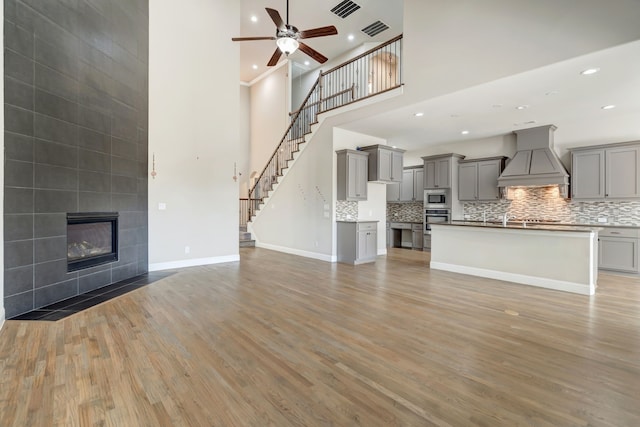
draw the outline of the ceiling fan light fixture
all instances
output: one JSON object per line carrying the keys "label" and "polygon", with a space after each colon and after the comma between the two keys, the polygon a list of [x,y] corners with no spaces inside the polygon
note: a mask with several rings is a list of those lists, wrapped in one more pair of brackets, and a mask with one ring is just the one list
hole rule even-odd
{"label": "ceiling fan light fixture", "polygon": [[276,40],[276,43],[281,52],[287,55],[289,55],[293,53],[297,50],[299,46],[299,42],[295,38],[291,37],[281,37]]}

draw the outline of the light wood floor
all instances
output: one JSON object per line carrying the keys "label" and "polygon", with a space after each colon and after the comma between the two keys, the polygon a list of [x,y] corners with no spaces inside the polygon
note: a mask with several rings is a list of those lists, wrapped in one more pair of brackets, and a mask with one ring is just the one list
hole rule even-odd
{"label": "light wood floor", "polygon": [[357,266],[337,265],[249,247],[241,250],[241,262],[186,269],[151,285],[55,323],[7,321],[0,335],[0,426],[283,426],[640,426],[640,280],[602,274],[596,297],[584,296],[429,270],[427,253],[394,248],[374,264]]}

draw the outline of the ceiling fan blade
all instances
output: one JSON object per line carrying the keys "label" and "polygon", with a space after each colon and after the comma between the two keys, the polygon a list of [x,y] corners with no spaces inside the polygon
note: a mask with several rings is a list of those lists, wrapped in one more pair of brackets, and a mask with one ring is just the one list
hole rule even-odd
{"label": "ceiling fan blade", "polygon": [[300,34],[300,38],[303,39],[333,35],[339,34],[335,26],[327,26],[301,31]]}
{"label": "ceiling fan blade", "polygon": [[282,31],[286,31],[286,27],[284,22],[281,17],[278,11],[274,9],[266,8],[265,8],[267,12],[275,24],[278,29]]}
{"label": "ceiling fan blade", "polygon": [[317,51],[302,42],[299,42],[299,49],[306,54],[316,61],[322,64],[328,60],[328,58],[321,54]]}
{"label": "ceiling fan blade", "polygon": [[276,36],[267,36],[263,37],[236,37],[232,38],[232,41],[246,41],[265,40],[276,40]]}
{"label": "ceiling fan blade", "polygon": [[269,61],[267,65],[268,66],[275,66],[278,62],[282,54],[282,53],[279,48],[276,48],[276,49]]}

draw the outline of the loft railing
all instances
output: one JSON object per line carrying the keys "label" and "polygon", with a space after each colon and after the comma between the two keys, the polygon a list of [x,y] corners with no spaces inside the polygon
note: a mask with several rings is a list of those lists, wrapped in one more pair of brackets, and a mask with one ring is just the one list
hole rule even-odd
{"label": "loft railing", "polygon": [[321,73],[298,110],[290,113],[291,121],[280,142],[253,186],[249,192],[249,219],[253,216],[262,202],[285,169],[307,134],[311,133],[311,125],[317,122],[318,114],[394,89],[402,85],[402,34],[383,44],[359,55],[336,67]]}

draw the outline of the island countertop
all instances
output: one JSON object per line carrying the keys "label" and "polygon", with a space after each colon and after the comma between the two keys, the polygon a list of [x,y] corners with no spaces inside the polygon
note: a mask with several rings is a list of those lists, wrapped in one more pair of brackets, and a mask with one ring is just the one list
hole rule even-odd
{"label": "island countertop", "polygon": [[509,222],[504,227],[502,223],[486,221],[488,222],[474,221],[459,221],[455,220],[448,223],[443,223],[438,225],[489,228],[531,230],[563,231],[576,232],[591,232],[600,230],[602,227],[583,225],[555,224],[549,223],[514,222]]}

